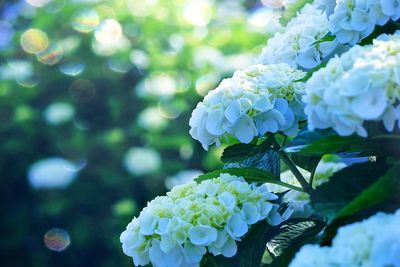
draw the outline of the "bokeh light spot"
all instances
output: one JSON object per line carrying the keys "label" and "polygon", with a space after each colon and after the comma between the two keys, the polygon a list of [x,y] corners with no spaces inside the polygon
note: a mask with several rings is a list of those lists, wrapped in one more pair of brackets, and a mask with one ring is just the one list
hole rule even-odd
{"label": "bokeh light spot", "polygon": [[36,54],[38,60],[42,63],[48,65],[52,65],[56,64],[60,61],[62,57],[64,52],[62,47],[60,44],[56,43],[50,43],[50,45],[43,51]]}
{"label": "bokeh light spot", "polygon": [[137,210],[138,206],[136,202],[134,200],[130,199],[123,199],[114,204],[113,207],[113,213],[117,216],[129,216],[134,214]]}
{"label": "bokeh light spot", "polygon": [[184,170],[177,173],[176,175],[168,177],[165,180],[165,184],[166,188],[170,190],[175,186],[183,184],[193,180],[194,179],[203,174],[203,172],[199,170],[192,170],[188,169],[190,170]]}
{"label": "bokeh light spot", "polygon": [[185,104],[184,102],[179,100],[171,101],[171,99],[163,99],[158,102],[158,110],[161,116],[168,119],[174,119],[180,116],[185,108]]}
{"label": "bokeh light spot", "polygon": [[50,3],[53,0],[25,0],[26,2],[32,6],[37,7],[42,7]]}
{"label": "bokeh light spot", "polygon": [[210,74],[202,76],[196,81],[195,86],[196,91],[199,95],[204,96],[211,90],[215,87],[217,83],[219,78],[217,75]]}
{"label": "bokeh light spot", "polygon": [[59,228],[53,228],[46,232],[44,236],[44,242],[47,248],[53,251],[61,252],[68,248],[71,243],[71,240],[69,235],[67,231],[63,229]]}
{"label": "bokeh light spot", "polygon": [[33,164],[29,169],[28,174],[28,178],[30,183],[33,188],[66,188],[76,177],[78,169],[78,166],[71,162],[62,158],[55,157],[41,160]]}
{"label": "bokeh light spot", "polygon": [[158,131],[164,129],[167,125],[168,124],[167,120],[163,117],[161,115],[156,107],[150,107],[148,108],[147,108],[142,111],[141,112],[138,117],[138,125],[143,128],[147,130],[151,130]]}
{"label": "bokeh light spot", "polygon": [[148,78],[145,79],[144,83],[144,87],[147,92],[148,93],[153,95],[166,96],[171,96],[175,94],[177,90],[177,84],[174,78],[170,75],[166,73],[159,72],[159,73],[155,72],[151,74],[150,74]]}
{"label": "bokeh light spot", "polygon": [[67,63],[60,65],[60,71],[66,75],[71,76],[76,76],[80,74],[85,68],[85,64],[81,63]]}
{"label": "bokeh light spot", "polygon": [[134,147],[129,149],[124,158],[124,165],[127,170],[132,174],[136,176],[144,175],[146,174],[150,174],[158,170],[161,166],[161,160],[160,156],[156,150],[150,148]]}
{"label": "bokeh light spot", "polygon": [[98,25],[100,21],[99,18],[98,14],[94,10],[90,9],[85,9],[75,14],[72,21],[72,26],[76,31],[84,33],[88,33],[95,29]]}
{"label": "bokeh light spot", "polygon": [[109,44],[114,42],[121,38],[122,38],[122,28],[120,24],[116,20],[112,19],[109,19],[102,21],[95,31],[95,37],[98,42],[102,44]]}
{"label": "bokeh light spot", "polygon": [[6,21],[0,21],[0,48],[1,48],[8,45],[10,42],[14,34],[14,31],[12,25]]}
{"label": "bokeh light spot", "polygon": [[88,80],[80,79],[76,79],[71,85],[69,89],[70,94],[73,99],[79,102],[87,102],[89,101],[95,96],[96,92],[96,87],[92,81]]}
{"label": "bokeh light spot", "polygon": [[149,66],[150,62],[149,56],[144,51],[140,50],[133,50],[130,55],[130,61],[137,67],[141,69],[145,69]]}
{"label": "bokeh light spot", "polygon": [[53,125],[58,125],[64,123],[68,121],[73,117],[75,113],[75,109],[74,108],[71,104],[67,103],[59,102],[58,102],[50,104],[45,111],[45,118],[48,124]]}
{"label": "bokeh light spot", "polygon": [[212,14],[212,5],[210,1],[206,0],[191,0],[193,1],[188,1],[185,5],[183,11],[183,15],[186,21],[196,26],[206,26],[209,22],[211,18]]}
{"label": "bokeh light spot", "polygon": [[107,64],[109,68],[115,72],[120,73],[125,73],[129,71],[129,70],[132,66],[131,62],[127,60],[123,60],[114,58],[111,58],[107,60]]}
{"label": "bokeh light spot", "polygon": [[36,29],[29,29],[22,34],[20,39],[20,43],[23,49],[28,53],[35,54],[39,53],[43,51],[48,47],[49,41],[46,33],[40,30]]}

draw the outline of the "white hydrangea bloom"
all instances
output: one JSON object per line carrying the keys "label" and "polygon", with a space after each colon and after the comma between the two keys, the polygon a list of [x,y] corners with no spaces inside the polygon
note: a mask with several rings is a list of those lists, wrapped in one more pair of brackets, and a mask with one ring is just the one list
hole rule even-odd
{"label": "white hydrangea bloom", "polygon": [[[318,129],[333,128],[339,135],[346,136],[355,133],[365,138],[368,134],[363,124],[368,121],[382,121],[387,131],[391,132],[395,129],[396,123],[400,118],[400,34],[389,36],[385,35],[374,41],[373,45],[363,46],[354,46],[347,52],[330,60],[327,66],[315,72],[306,84],[306,93],[302,99],[306,103],[305,112],[308,118],[308,126],[310,130]],[[400,121],[396,126],[400,128]]]}
{"label": "white hydrangea bloom", "polygon": [[333,240],[331,247],[321,247],[318,245],[306,245],[301,248],[288,267],[318,267],[323,266],[376,267],[385,267],[389,266],[400,267],[400,209],[393,214],[378,213],[363,221],[341,227]]}
{"label": "white hydrangea bloom", "polygon": [[300,99],[303,93],[303,84],[295,81],[304,77],[305,73],[290,67],[286,64],[273,64],[271,65],[254,65],[242,70],[236,71],[232,78],[224,79],[216,89],[209,92],[202,102],[197,105],[192,114],[189,124],[191,128],[190,133],[193,138],[201,142],[203,148],[207,150],[210,145],[215,144],[219,146],[223,137],[234,137],[243,143],[250,143],[254,137],[263,135],[268,132],[274,133],[280,131],[288,135],[297,134],[298,121],[304,118],[303,107]]}
{"label": "white hydrangea bloom", "polygon": [[[282,198],[283,202],[287,204],[288,208],[287,207],[286,213],[292,218],[303,217],[307,217],[311,215],[313,211],[310,202],[309,195],[295,190],[288,190],[288,188],[283,186],[272,184],[266,184],[270,192],[277,193],[281,193],[286,192]],[[313,184],[313,189],[324,183],[328,181],[333,174],[346,167],[347,165],[342,162],[332,162],[321,160],[317,167],[314,175]],[[291,185],[301,187],[300,183],[298,182],[296,178],[290,170],[287,170],[281,173],[281,181]],[[310,173],[302,168],[298,168],[300,172],[308,182],[310,178]]]}
{"label": "white hydrangea bloom", "polygon": [[384,25],[391,19],[396,22],[400,17],[400,0],[323,0],[319,0],[320,7],[326,10],[329,22],[329,29],[337,38],[340,43],[353,45],[357,43],[362,39],[370,35],[373,31],[376,25]]}
{"label": "white hydrangea bloom", "polygon": [[264,64],[279,63],[286,63],[295,68],[299,67],[305,69],[311,69],[319,65],[323,59],[329,57],[338,46],[338,42],[335,40],[314,44],[329,33],[327,18],[323,11],[319,10],[316,5],[307,4],[302,9],[297,16],[290,21],[286,27],[286,29],[283,33],[278,32],[273,37],[268,40],[267,45],[262,51],[259,61]]}
{"label": "white hydrangea bloom", "polygon": [[193,181],[175,187],[165,196],[160,196],[149,202],[137,218],[133,219],[121,235],[120,239],[124,253],[133,258],[135,265],[145,265],[150,263],[154,266],[198,266],[203,256],[207,251],[214,255],[222,255],[227,258],[235,255],[237,251],[236,241],[240,241],[242,237],[246,234],[252,225],[262,220],[267,220],[272,226],[282,223],[282,217],[277,211],[279,205],[270,203],[270,200],[278,199],[276,195],[269,192],[265,186],[259,186],[245,182],[243,178],[222,173],[219,177],[197,183]]}

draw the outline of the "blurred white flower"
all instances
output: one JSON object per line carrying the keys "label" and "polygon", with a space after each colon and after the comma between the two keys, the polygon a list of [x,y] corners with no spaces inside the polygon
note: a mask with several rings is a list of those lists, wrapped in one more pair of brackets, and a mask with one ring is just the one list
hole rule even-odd
{"label": "blurred white flower", "polygon": [[28,173],[28,178],[30,183],[33,188],[65,188],[76,178],[79,167],[75,164],[69,161],[62,158],[55,157],[41,160],[37,162],[30,166]]}
{"label": "blurred white flower", "polygon": [[0,78],[5,80],[8,79],[22,80],[29,79],[33,74],[33,66],[31,62],[23,60],[12,60],[14,61],[9,61],[8,64],[4,64],[0,66]]}
{"label": "blurred white flower", "polygon": [[242,70],[236,71],[232,78],[224,79],[216,89],[209,92],[203,101],[199,103],[193,112],[189,122],[191,136],[202,143],[203,148],[207,150],[210,145],[215,144],[219,146],[223,137],[233,137],[244,143],[250,143],[254,137],[263,135],[268,132],[274,133],[280,131],[288,135],[293,135],[297,133],[298,121],[303,118],[302,107],[299,99],[303,93],[303,84],[293,82],[304,77],[305,73],[290,67],[286,64],[277,64],[273,65],[254,65]]}
{"label": "blurred white flower", "polygon": [[74,108],[71,104],[62,102],[57,102],[50,105],[49,105],[45,111],[44,115],[47,122],[48,123],[52,125],[56,125],[64,123],[68,121],[73,117],[75,113],[75,109]]}
{"label": "blurred white flower", "polygon": [[396,128],[400,127],[400,122],[395,125],[400,118],[400,34],[390,36],[382,36],[371,45],[363,46],[355,46],[341,56],[331,59],[327,65],[313,74],[306,84],[306,93],[302,99],[306,103],[305,112],[308,118],[308,126],[310,130],[317,128],[323,129],[331,127],[340,135],[345,136],[355,133],[363,137],[369,135],[363,125],[367,121],[382,121],[387,131],[391,132]]}
{"label": "blurred white flower", "polygon": [[275,34],[276,32],[280,32],[284,30],[284,27],[281,25],[279,20],[282,12],[277,11],[276,9],[266,8],[260,8],[250,15],[249,22],[251,29],[249,30],[255,30],[259,31],[263,33]]}
{"label": "blurred white flower", "polygon": [[329,33],[327,17],[322,11],[317,9],[316,5],[306,4],[301,10],[296,17],[290,21],[282,33],[278,32],[271,38],[268,40],[267,45],[262,51],[259,62],[263,64],[280,63],[286,63],[293,67],[299,67],[305,69],[311,69],[319,65],[323,59],[329,57],[338,46],[338,42],[334,40],[315,44],[319,40]]}
{"label": "blurred white flower", "polygon": [[156,131],[164,129],[167,125],[168,123],[167,119],[162,116],[161,115],[157,107],[150,107],[141,111],[138,117],[138,125],[143,128],[149,130],[154,130]]}
{"label": "blurred white flower", "polygon": [[124,160],[124,165],[127,171],[136,176],[144,175],[153,173],[157,171],[161,166],[161,160],[160,156],[156,150],[148,148],[134,147],[129,149],[125,155]]}
{"label": "blurred white flower", "polygon": [[243,178],[222,173],[219,177],[203,181],[198,184],[193,181],[175,187],[165,196],[160,196],[149,202],[137,218],[134,218],[121,235],[120,239],[124,253],[132,257],[135,265],[145,265],[150,263],[154,266],[199,266],[201,259],[207,251],[214,255],[221,255],[225,257],[233,257],[237,251],[237,242],[246,234],[253,224],[266,219],[276,225],[282,222],[282,217],[277,211],[278,205],[270,203],[270,200],[275,200],[277,196],[269,192],[265,186],[259,186],[245,182]]}
{"label": "blurred white flower", "polygon": [[178,172],[176,175],[172,176],[166,178],[165,183],[166,188],[170,190],[175,186],[183,184],[193,180],[202,174],[203,174],[203,172],[199,170],[185,170]]}
{"label": "blurred white flower", "polygon": [[389,19],[396,21],[400,18],[400,1],[396,0],[359,0],[355,1],[343,0],[319,0],[320,7],[326,10],[329,22],[329,29],[339,42],[343,44],[347,43],[351,45],[355,44],[372,33],[376,25],[380,25],[381,26],[387,23]]}
{"label": "blurred white flower", "polygon": [[331,247],[321,247],[318,245],[304,245],[296,255],[288,267],[307,267],[346,266],[385,267],[387,266],[400,267],[400,233],[399,229],[400,219],[400,209],[393,214],[378,213],[365,220],[341,227],[333,240]]}

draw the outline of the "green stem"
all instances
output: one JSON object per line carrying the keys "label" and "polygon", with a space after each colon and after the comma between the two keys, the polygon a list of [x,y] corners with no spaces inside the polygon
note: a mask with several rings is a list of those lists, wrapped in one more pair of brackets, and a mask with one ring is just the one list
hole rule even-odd
{"label": "green stem", "polygon": [[313,182],[315,174],[317,167],[316,165],[312,170],[310,176],[309,185],[311,188],[312,190],[313,186]]}
{"label": "green stem", "polygon": [[311,190],[311,188],[309,184],[297,168],[296,166],[288,156],[281,148],[275,138],[273,140],[280,157],[289,168],[296,178],[302,187],[304,192],[305,192],[309,193]]}
{"label": "green stem", "polygon": [[282,182],[277,182],[279,181],[275,182],[275,184],[285,187],[301,192],[306,192],[302,189],[304,188],[299,187],[289,184]]}

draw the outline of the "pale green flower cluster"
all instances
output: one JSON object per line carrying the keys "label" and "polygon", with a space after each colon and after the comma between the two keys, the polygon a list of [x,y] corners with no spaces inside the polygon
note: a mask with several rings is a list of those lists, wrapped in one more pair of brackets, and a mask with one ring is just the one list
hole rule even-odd
{"label": "pale green flower cluster", "polygon": [[203,101],[199,103],[192,113],[189,123],[191,136],[202,143],[203,148],[207,150],[210,145],[215,144],[219,146],[222,138],[228,136],[236,138],[242,143],[250,143],[254,137],[263,135],[268,132],[274,133],[280,131],[288,135],[296,135],[298,128],[298,121],[304,118],[303,108],[301,99],[304,87],[303,83],[295,82],[305,76],[305,72],[293,68],[286,64],[278,64],[264,65],[258,64],[235,72],[232,78],[224,79],[218,87],[207,94]]}
{"label": "pale green flower cluster", "polygon": [[269,39],[266,47],[262,51],[259,61],[264,64],[279,63],[286,63],[293,67],[307,69],[312,69],[319,65],[322,61],[330,56],[338,46],[339,43],[335,40],[323,42],[318,44],[317,42],[329,33],[328,25],[328,21],[325,13],[317,9],[316,5],[307,4],[298,14],[298,15],[289,22],[284,32],[277,32],[273,37]]}
{"label": "pale green flower cluster", "polygon": [[364,267],[400,267],[400,209],[393,214],[389,214],[379,213],[363,221],[347,225],[339,228],[338,233],[333,240],[331,247],[321,247],[318,245],[306,245],[301,248],[288,267],[325,267],[329,266]]}
{"label": "pale green flower cluster", "polygon": [[165,196],[161,196],[148,203],[147,207],[143,209],[138,218],[134,218],[120,237],[124,253],[132,257],[135,265],[145,265],[150,263],[154,266],[198,266],[204,254],[209,253],[226,257],[233,257],[237,251],[236,241],[240,241],[253,224],[266,219],[272,226],[281,223],[282,217],[278,212],[278,205],[268,201],[278,199],[276,195],[269,192],[265,186],[259,186],[245,182],[243,178],[222,173],[219,177],[197,183],[193,181],[175,187]]}
{"label": "pale green flower cluster", "polygon": [[328,17],[329,25],[329,30],[335,35],[337,40],[341,43],[347,43],[354,45],[364,38],[370,35],[373,31],[376,25],[384,26],[390,20],[397,21],[400,17],[400,0],[322,0],[318,0],[318,2],[323,9],[325,9]]}
{"label": "pale green flower cluster", "polygon": [[384,35],[375,40],[372,45],[362,46],[354,46],[347,52],[330,60],[327,66],[315,72],[306,84],[306,93],[302,99],[306,104],[305,109],[309,130],[332,128],[340,135],[345,136],[355,133],[366,138],[368,134],[364,124],[368,121],[382,121],[387,131],[391,132],[396,128],[400,128],[400,37],[398,33],[393,35]]}

